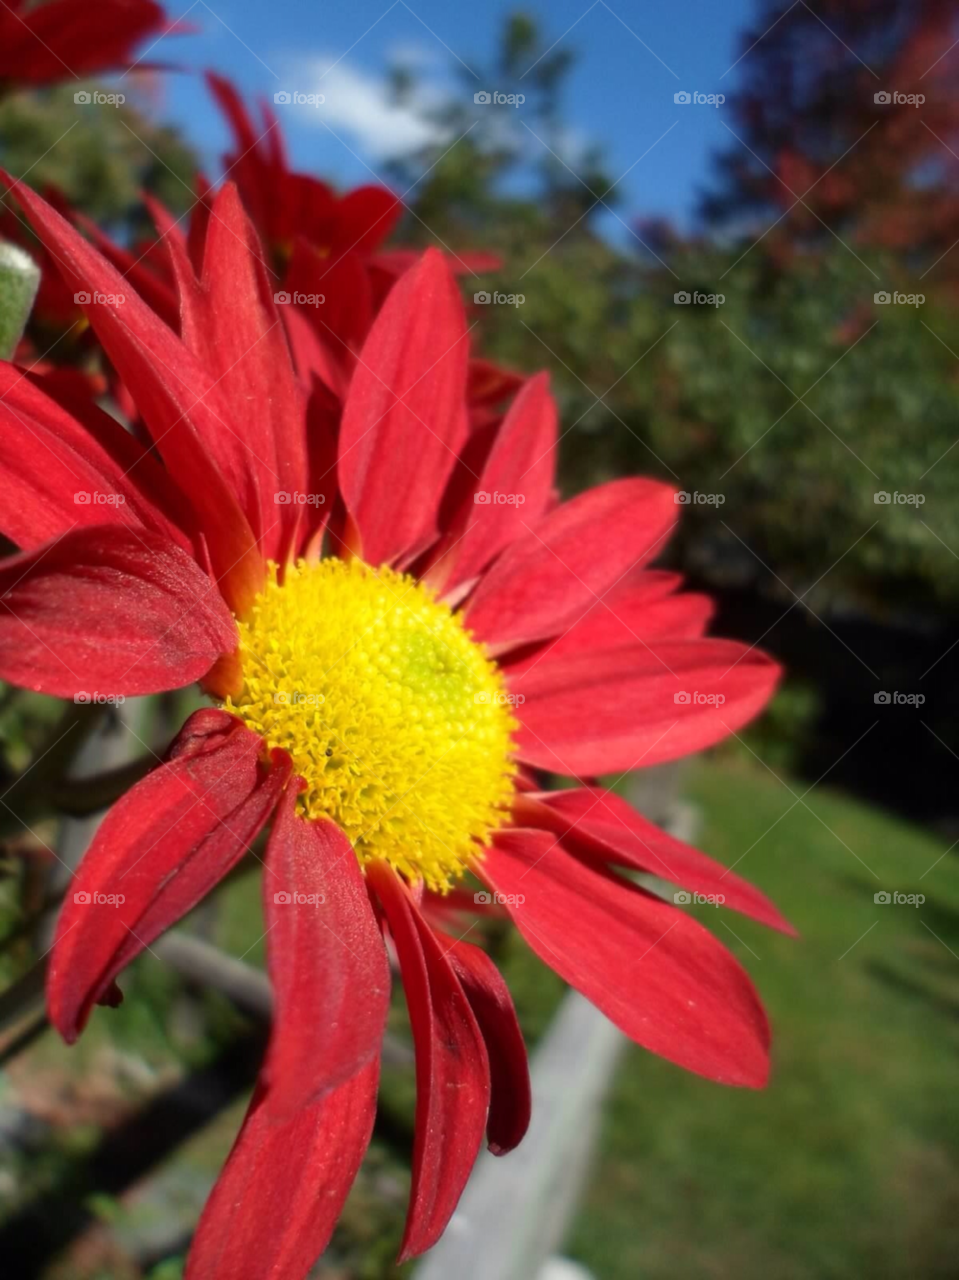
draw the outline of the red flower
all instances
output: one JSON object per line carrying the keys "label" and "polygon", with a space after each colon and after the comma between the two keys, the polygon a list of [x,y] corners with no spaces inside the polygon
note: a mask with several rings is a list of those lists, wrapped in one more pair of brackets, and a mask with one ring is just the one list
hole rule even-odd
{"label": "red flower", "polygon": [[192,30],[187,24],[170,21],[161,6],[151,0],[86,0],[53,0],[40,4],[28,4],[26,0],[6,0],[0,7],[0,85],[39,85],[124,68],[132,61],[135,47],[148,38]]}
{"label": "red flower", "polygon": [[[303,1277],[326,1244],[370,1138],[390,980],[384,936],[398,955],[415,1040],[417,1099],[411,1202],[401,1256],[428,1249],[447,1224],[484,1137],[500,1153],[520,1142],[529,1118],[529,1080],[520,1032],[506,987],[484,951],[447,935],[452,908],[473,907],[465,872],[487,887],[474,904],[504,903],[532,949],[640,1044],[695,1072],[733,1085],[761,1086],[767,1077],[768,1030],[761,1006],[743,969],[698,921],[636,885],[623,871],[648,870],[780,929],[789,928],[761,893],[593,785],[542,793],[533,770],[585,778],[676,758],[718,741],[761,709],[777,680],[775,664],[739,643],[703,638],[710,611],[704,598],[676,594],[677,578],[648,568],[677,516],[671,489],[644,479],[617,480],[555,506],[552,491],[557,416],[542,374],[523,385],[499,429],[469,429],[465,407],[468,356],[463,307],[443,257],[431,251],[394,286],[361,351],[341,418],[307,416],[251,227],[231,186],[218,195],[198,280],[184,252],[176,258],[184,325],[178,338],[85,240],[36,195],[18,186],[19,199],[74,290],[127,300],[84,308],[155,440],[154,454],[93,407],[79,421],[11,365],[0,366],[2,531],[24,549],[0,567],[0,677],[63,698],[85,690],[144,695],[199,682],[221,705],[191,716],[160,765],[111,809],[81,864],[59,921],[47,988],[50,1021],[72,1042],[97,1002],[115,1003],[119,971],[224,877],[269,823],[263,880],[268,956],[277,1009],[266,1060],[244,1125],[199,1224],[187,1277]],[[317,507],[280,496],[313,495]],[[99,498],[76,505],[78,489]]]}

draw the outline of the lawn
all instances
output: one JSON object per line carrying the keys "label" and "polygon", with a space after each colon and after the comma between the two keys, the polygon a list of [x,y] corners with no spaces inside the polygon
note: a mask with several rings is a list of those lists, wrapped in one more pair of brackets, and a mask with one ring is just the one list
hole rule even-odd
{"label": "lawn", "polygon": [[[700,846],[772,895],[803,935],[797,942],[713,907],[700,913],[752,973],[774,1026],[774,1074],[764,1093],[727,1090],[692,1077],[632,1047],[627,1051],[608,1105],[598,1160],[567,1248],[602,1280],[754,1280],[845,1280],[955,1276],[959,1238],[959,861],[942,840],[823,788],[794,804],[806,787],[788,779],[789,787],[756,762],[726,756],[694,765],[686,788],[701,814]],[[876,904],[875,892],[924,893],[922,905]]]}

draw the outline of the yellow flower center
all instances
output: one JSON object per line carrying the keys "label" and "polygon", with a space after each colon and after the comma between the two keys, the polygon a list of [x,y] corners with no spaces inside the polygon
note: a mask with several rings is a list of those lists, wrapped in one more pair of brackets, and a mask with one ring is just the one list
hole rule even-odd
{"label": "yellow flower center", "polygon": [[304,816],[333,819],[349,838],[361,863],[382,858],[412,881],[422,878],[430,887],[444,892],[503,821],[513,788],[512,735],[516,726],[499,670],[450,609],[411,577],[384,567],[375,570],[359,560],[330,559],[287,566],[281,584],[275,566],[246,619],[239,621],[243,689],[223,705],[270,745],[287,750],[307,788],[297,801]]}

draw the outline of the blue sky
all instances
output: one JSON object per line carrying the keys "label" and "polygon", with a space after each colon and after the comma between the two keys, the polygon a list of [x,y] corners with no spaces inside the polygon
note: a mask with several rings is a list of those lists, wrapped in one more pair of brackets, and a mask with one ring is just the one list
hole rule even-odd
{"label": "blue sky", "polygon": [[[518,5],[489,0],[467,3],[445,0],[358,0],[333,4],[294,0],[195,0],[166,0],[169,13],[199,25],[200,34],[163,41],[149,56],[174,60],[193,71],[210,67],[232,78],[246,93],[272,96],[278,89],[325,95],[324,106],[287,106],[279,113],[294,163],[345,185],[371,180],[382,172],[383,159],[421,136],[422,125],[414,116],[390,110],[383,98],[387,68],[398,61],[417,69],[425,98],[467,92],[453,68],[463,69],[472,89],[495,90],[481,68],[492,63],[503,21]],[[666,215],[687,226],[714,151],[732,141],[722,121],[733,124],[726,107],[674,103],[675,92],[730,93],[741,68],[730,69],[741,53],[740,34],[755,15],[756,0],[680,0],[656,5],[616,0],[552,0],[523,6],[538,21],[548,43],[557,40],[574,48],[579,58],[567,84],[566,115],[572,127],[571,148],[590,141],[606,144],[608,172],[621,180],[619,213],[626,223],[636,216]],[[200,81],[190,75],[165,76],[161,113],[181,126],[214,174],[227,137]],[[606,215],[604,228],[617,239],[627,233]],[[532,156],[541,144],[524,132]]]}

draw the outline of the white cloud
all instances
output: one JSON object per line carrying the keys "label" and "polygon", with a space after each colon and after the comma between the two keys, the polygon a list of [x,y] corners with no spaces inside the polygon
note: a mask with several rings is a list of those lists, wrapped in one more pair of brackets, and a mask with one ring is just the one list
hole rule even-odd
{"label": "white cloud", "polygon": [[312,121],[319,126],[323,120],[336,132],[345,131],[349,140],[374,158],[380,160],[398,157],[430,144],[441,143],[448,135],[448,131],[424,118],[421,112],[440,99],[438,93],[425,88],[419,91],[415,106],[408,104],[398,105],[391,101],[389,78],[359,71],[345,62],[319,58],[312,61],[303,68],[296,87],[304,93],[323,94],[325,101],[319,108],[305,107],[301,109],[301,120]]}

